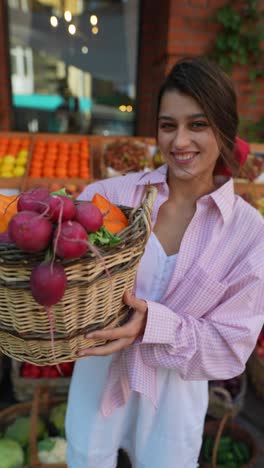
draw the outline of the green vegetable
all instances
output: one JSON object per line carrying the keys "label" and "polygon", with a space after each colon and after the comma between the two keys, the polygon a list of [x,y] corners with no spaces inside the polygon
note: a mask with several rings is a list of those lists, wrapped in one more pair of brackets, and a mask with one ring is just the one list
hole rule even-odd
{"label": "green vegetable", "polygon": [[96,244],[113,246],[119,243],[120,242],[120,238],[113,234],[108,231],[108,229],[104,226],[103,225],[100,229],[93,233],[89,233],[89,240],[92,244]]}
{"label": "green vegetable", "polygon": [[65,439],[60,437],[51,437],[43,440],[38,443],[38,455],[40,462],[45,464],[54,463],[66,463],[66,452],[67,444]]}
{"label": "green vegetable", "polygon": [[19,468],[23,467],[24,463],[24,454],[22,449],[20,445],[15,441],[7,438],[2,438],[4,439],[0,439],[0,468]]}
{"label": "green vegetable", "polygon": [[207,462],[211,461],[213,446],[213,438],[208,436],[207,436],[204,441],[204,456]]}
{"label": "green vegetable", "polygon": [[50,195],[58,195],[65,196],[69,198],[73,198],[73,196],[67,192],[65,188],[62,188],[56,191],[50,192]]}
{"label": "green vegetable", "polygon": [[238,443],[237,441],[237,446],[238,446],[244,458],[243,460],[244,462],[245,463],[249,461],[251,456],[250,450],[249,446],[245,443],[241,441],[239,441]]}
{"label": "green vegetable", "polygon": [[[5,437],[16,441],[23,447],[27,444],[29,439],[30,425],[30,417],[18,417],[12,424],[8,426],[5,433]],[[45,432],[45,426],[42,420],[38,420],[38,424],[37,431],[38,437],[43,437],[43,436]]]}
{"label": "green vegetable", "polygon": [[65,418],[67,406],[67,402],[63,402],[53,407],[50,413],[49,420],[53,425],[61,437],[65,437]]}

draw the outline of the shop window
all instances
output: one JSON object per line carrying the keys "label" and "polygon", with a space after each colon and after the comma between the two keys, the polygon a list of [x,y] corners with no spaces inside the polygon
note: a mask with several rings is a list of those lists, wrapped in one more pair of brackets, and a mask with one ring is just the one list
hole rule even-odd
{"label": "shop window", "polygon": [[[23,131],[34,128],[41,132],[62,132],[112,134],[133,134],[135,116],[138,28],[138,8],[139,0],[94,0],[90,2],[66,0],[62,2],[58,0],[9,0],[9,29],[14,130]],[[76,124],[69,128],[65,123],[61,129],[56,120],[57,111],[62,109],[76,118]]]}

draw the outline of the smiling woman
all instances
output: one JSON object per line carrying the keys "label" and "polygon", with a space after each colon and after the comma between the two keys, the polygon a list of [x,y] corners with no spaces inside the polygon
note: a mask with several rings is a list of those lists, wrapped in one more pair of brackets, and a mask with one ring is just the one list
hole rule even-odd
{"label": "smiling woman", "polygon": [[231,378],[242,373],[248,358],[253,350],[263,323],[264,279],[263,257],[264,253],[264,224],[262,216],[234,192],[234,183],[232,177],[217,176],[223,164],[234,174],[239,163],[237,156],[237,131],[238,119],[235,94],[232,83],[219,68],[203,59],[194,57],[181,60],[174,66],[161,88],[157,112],[157,135],[159,146],[166,163],[153,172],[140,172],[101,181],[88,186],[79,198],[90,201],[96,191],[117,205],[138,206],[148,184],[156,185],[158,192],[152,214],[152,231],[139,266],[133,293],[126,291],[122,301],[131,308],[131,318],[126,324],[115,329],[94,332],[93,337],[106,339],[108,344],[94,348],[82,349],[82,357],[75,364],[70,390],[66,422],[68,446],[68,468],[115,468],[119,447],[126,449],[134,468],[196,468],[201,444],[205,417],[208,404],[208,381]]}

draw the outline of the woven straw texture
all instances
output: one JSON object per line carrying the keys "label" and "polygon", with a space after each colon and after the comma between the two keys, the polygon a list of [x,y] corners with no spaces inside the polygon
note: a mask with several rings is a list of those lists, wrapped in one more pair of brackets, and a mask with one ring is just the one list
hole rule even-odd
{"label": "woven straw texture", "polygon": [[[31,294],[29,283],[32,267],[42,261],[44,256],[25,253],[10,244],[0,244],[0,350],[5,354],[17,360],[43,365],[76,360],[78,351],[91,346],[103,344],[100,340],[87,340],[84,334],[90,331],[107,327],[114,327],[126,321],[129,315],[129,311],[122,301],[124,290],[132,290],[136,272],[139,262],[144,252],[145,246],[151,230],[151,213],[156,194],[156,187],[148,186],[145,199],[137,209],[121,207],[130,220],[129,226],[120,233],[121,242],[113,247],[103,247],[99,249],[105,264],[91,252],[87,252],[81,259],[62,262],[66,272],[68,282],[66,291],[61,301],[51,309],[54,325],[54,349],[52,349],[50,338],[50,326],[46,309],[37,304]],[[105,270],[106,266],[112,276],[110,281]]]}
{"label": "woven straw texture", "polygon": [[17,401],[22,402],[32,400],[36,389],[40,385],[45,385],[49,390],[52,395],[63,395],[67,396],[71,379],[70,377],[44,378],[27,378],[20,375],[21,363],[16,360],[12,360],[11,367],[11,380],[13,392],[15,397]]}
{"label": "woven straw texture", "polygon": [[244,405],[245,397],[247,386],[247,381],[246,374],[244,373],[239,376],[240,384],[240,388],[238,394],[234,397],[232,397],[231,393],[226,389],[219,386],[209,386],[209,402],[207,411],[207,415],[217,419],[223,417],[226,413],[228,411],[232,412],[233,416],[237,415],[242,409]]}

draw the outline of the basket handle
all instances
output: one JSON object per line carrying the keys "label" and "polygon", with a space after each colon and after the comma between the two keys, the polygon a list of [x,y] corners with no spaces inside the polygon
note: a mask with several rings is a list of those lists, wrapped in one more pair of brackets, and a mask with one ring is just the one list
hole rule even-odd
{"label": "basket handle", "polygon": [[48,388],[44,385],[40,385],[36,387],[33,399],[30,420],[29,450],[30,456],[29,464],[29,468],[35,468],[41,465],[38,456],[37,441],[37,437],[38,415],[40,414],[39,409],[41,400],[47,407],[48,405],[49,397],[49,393]]}
{"label": "basket handle", "polygon": [[145,207],[151,212],[156,198],[157,194],[158,191],[156,187],[150,184],[149,183],[146,187],[146,197],[143,203],[143,207]]}
{"label": "basket handle", "polygon": [[212,402],[219,401],[219,400],[223,395],[225,404],[226,404],[231,408],[233,403],[232,400],[232,398],[229,392],[225,388],[219,387],[213,387],[213,385],[210,389],[209,394],[210,392],[210,397],[212,400]]}
{"label": "basket handle", "polygon": [[216,436],[214,443],[212,457],[212,468],[217,468],[217,453],[220,440],[225,426],[229,418],[232,419],[233,414],[232,411],[227,411],[224,415],[220,422]]}

